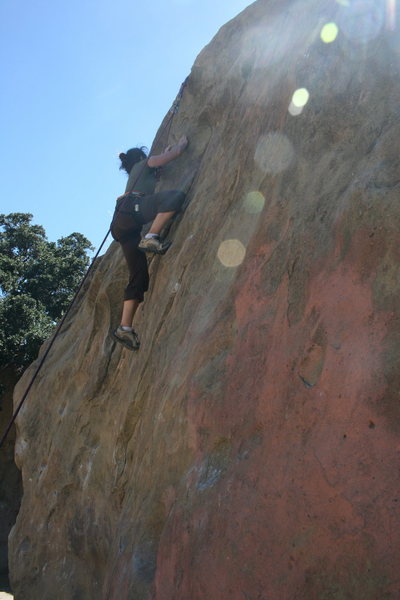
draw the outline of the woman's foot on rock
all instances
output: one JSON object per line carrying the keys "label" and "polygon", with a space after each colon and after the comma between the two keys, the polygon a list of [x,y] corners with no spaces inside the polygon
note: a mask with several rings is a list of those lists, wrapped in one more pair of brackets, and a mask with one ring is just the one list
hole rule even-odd
{"label": "woman's foot on rock", "polygon": [[146,253],[163,254],[167,251],[171,244],[171,242],[162,242],[158,235],[150,238],[143,238],[140,242],[138,246],[139,250]]}
{"label": "woman's foot on rock", "polygon": [[131,350],[138,350],[140,346],[140,341],[138,335],[134,329],[130,330],[125,330],[120,326],[115,330],[113,331],[112,335],[114,339],[125,347]]}

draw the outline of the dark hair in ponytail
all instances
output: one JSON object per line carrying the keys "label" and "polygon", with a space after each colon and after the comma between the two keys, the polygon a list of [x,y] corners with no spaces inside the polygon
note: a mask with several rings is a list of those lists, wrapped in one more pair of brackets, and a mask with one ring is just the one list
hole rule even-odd
{"label": "dark hair in ponytail", "polygon": [[129,149],[126,153],[120,153],[119,158],[121,161],[120,170],[125,170],[129,174],[131,170],[134,165],[147,157],[147,148],[144,146],[140,147],[134,148]]}

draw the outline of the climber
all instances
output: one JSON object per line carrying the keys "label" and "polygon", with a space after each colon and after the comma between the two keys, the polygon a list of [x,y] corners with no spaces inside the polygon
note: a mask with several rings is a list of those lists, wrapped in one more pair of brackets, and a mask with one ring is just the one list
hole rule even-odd
{"label": "climber", "polygon": [[[121,162],[120,169],[125,170],[129,176],[124,195],[118,198],[111,227],[111,232],[114,239],[120,243],[129,269],[129,281],[125,291],[121,320],[120,324],[113,333],[113,338],[130,350],[138,350],[141,341],[132,326],[134,316],[139,305],[144,300],[144,293],[148,290],[149,280],[146,253],[164,254],[171,243],[161,241],[159,236],[162,230],[176,212],[179,211],[185,198],[184,192],[175,190],[154,193],[160,168],[178,157],[188,145],[187,136],[182,136],[176,145],[168,146],[162,154],[147,157],[144,147],[131,149],[119,155]],[[148,233],[141,239],[141,227],[153,221]]]}

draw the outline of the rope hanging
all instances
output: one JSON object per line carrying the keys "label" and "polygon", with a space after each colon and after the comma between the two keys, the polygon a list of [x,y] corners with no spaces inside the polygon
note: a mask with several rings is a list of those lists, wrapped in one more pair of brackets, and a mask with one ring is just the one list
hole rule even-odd
{"label": "rope hanging", "polygon": [[[24,393],[9,423],[0,440],[0,448],[2,447],[32,387],[55,341],[60,332],[63,325],[74,304],[98,257],[111,231],[110,227],[88,269],[79,285],[77,290],[66,311],[58,325],[55,332],[34,373],[31,380]],[[178,112],[183,93],[188,81],[189,77],[187,77],[182,84],[178,94],[169,112],[169,118],[160,133],[160,138],[168,126],[167,143],[168,141],[173,119]],[[134,186],[139,179],[147,163],[145,161],[143,168],[139,173],[133,185]]]}

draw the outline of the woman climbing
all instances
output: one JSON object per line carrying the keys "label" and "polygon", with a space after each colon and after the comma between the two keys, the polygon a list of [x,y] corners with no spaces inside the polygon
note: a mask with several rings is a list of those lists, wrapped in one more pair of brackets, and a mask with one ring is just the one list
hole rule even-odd
{"label": "woman climbing", "polygon": [[[144,293],[148,290],[149,280],[146,253],[164,254],[170,244],[161,242],[159,234],[174,214],[179,211],[185,198],[184,192],[175,190],[154,193],[157,180],[157,169],[167,164],[179,156],[189,143],[184,135],[176,145],[167,147],[162,154],[147,157],[144,148],[133,148],[119,155],[121,162],[120,168],[126,171],[129,176],[124,196],[117,199],[117,203],[111,227],[113,238],[120,243],[129,269],[129,281],[125,291],[121,322],[113,334],[115,340],[131,350],[137,350],[140,345],[139,337],[132,326],[134,316],[139,305],[144,300]],[[148,233],[141,239],[141,226],[153,221]]]}

